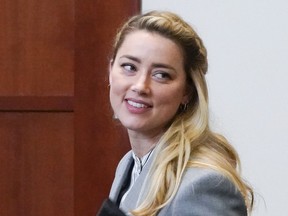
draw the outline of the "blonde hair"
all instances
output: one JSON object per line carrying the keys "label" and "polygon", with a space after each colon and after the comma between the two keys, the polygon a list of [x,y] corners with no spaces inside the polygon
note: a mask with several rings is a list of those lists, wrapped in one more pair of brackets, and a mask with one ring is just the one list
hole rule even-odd
{"label": "blonde hair", "polygon": [[133,210],[132,214],[136,216],[156,215],[158,211],[170,202],[174,197],[179,187],[184,172],[187,167],[203,167],[216,170],[231,180],[240,191],[246,203],[247,209],[251,210],[253,205],[253,191],[242,179],[240,175],[240,161],[237,153],[224,137],[213,132],[209,129],[208,102],[208,92],[205,77],[207,70],[207,53],[202,41],[193,28],[175,14],[170,12],[163,12],[153,11],[142,15],[138,15],[131,18],[125,23],[116,36],[112,56],[113,61],[120,47],[128,34],[134,31],[143,30],[160,34],[162,36],[170,39],[180,46],[183,52],[184,64],[190,95],[190,100],[185,109],[181,107],[157,145],[155,154],[158,154],[154,161],[149,174],[150,178],[148,192],[144,200],[137,209]]}

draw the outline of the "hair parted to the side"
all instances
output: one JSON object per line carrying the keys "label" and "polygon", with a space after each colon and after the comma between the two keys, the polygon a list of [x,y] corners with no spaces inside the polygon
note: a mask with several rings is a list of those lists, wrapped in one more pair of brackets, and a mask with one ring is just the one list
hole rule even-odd
{"label": "hair parted to the side", "polygon": [[140,30],[144,30],[152,33],[156,33],[173,41],[183,50],[184,66],[186,74],[188,87],[190,91],[190,100],[186,110],[178,112],[157,145],[155,151],[156,156],[149,174],[148,192],[144,200],[139,207],[131,212],[134,216],[153,216],[170,201],[172,200],[178,189],[183,173],[187,167],[202,167],[216,170],[228,178],[234,183],[241,193],[246,203],[247,208],[250,212],[253,206],[253,191],[240,176],[240,161],[237,153],[224,137],[213,132],[209,129],[208,102],[208,93],[205,76],[207,69],[207,52],[200,38],[190,25],[177,15],[170,12],[153,11],[141,15],[137,15],[131,18],[125,23],[116,36],[112,56],[112,63],[118,51],[126,37],[129,33]]}

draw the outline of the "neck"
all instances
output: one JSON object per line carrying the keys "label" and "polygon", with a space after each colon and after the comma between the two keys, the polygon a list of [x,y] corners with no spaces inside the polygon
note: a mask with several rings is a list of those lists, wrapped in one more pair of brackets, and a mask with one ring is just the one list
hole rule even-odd
{"label": "neck", "polygon": [[154,148],[162,135],[163,134],[159,134],[147,136],[147,135],[133,131],[128,130],[129,139],[130,141],[131,147],[133,151],[137,157],[141,158],[150,151],[150,150]]}

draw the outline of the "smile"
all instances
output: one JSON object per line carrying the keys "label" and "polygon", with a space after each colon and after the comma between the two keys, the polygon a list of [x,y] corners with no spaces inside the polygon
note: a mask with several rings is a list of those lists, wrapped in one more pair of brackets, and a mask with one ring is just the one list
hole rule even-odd
{"label": "smile", "polygon": [[132,106],[136,108],[148,108],[148,106],[144,104],[135,102],[133,101],[127,100],[127,103]]}

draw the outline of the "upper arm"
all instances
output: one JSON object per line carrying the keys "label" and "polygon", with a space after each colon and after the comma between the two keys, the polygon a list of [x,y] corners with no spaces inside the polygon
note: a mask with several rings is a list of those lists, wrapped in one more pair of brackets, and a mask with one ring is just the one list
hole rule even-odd
{"label": "upper arm", "polygon": [[243,198],[241,194],[231,182],[226,178],[218,173],[214,171],[210,171],[204,170],[199,176],[199,169],[197,175],[193,175],[193,172],[184,175],[181,183],[177,193],[175,197],[170,204],[168,204],[169,213],[174,216],[204,216],[202,215],[209,216],[247,216],[247,211],[246,206]]}

